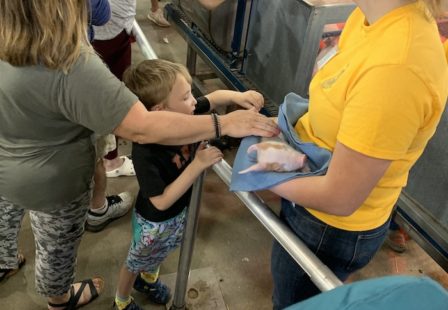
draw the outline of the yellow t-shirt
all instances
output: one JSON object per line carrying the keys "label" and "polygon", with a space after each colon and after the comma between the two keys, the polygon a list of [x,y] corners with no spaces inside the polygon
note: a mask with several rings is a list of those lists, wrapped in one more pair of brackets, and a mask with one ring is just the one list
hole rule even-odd
{"label": "yellow t-shirt", "polygon": [[448,61],[448,41],[447,39],[444,43],[445,52],[447,61]]}
{"label": "yellow t-shirt", "polygon": [[350,216],[344,217],[331,215],[310,209],[307,210],[324,222],[338,228],[353,231],[373,229],[383,224],[389,217],[402,189],[406,184],[409,170],[422,153],[429,139],[434,133],[444,108],[448,91],[448,66],[435,22],[426,14],[421,3],[416,2],[396,9],[369,26],[361,10],[357,8],[349,18],[340,39],[338,53],[324,65],[311,82],[309,112],[298,121],[295,128],[303,140],[313,142],[319,146],[333,151],[337,141],[358,152],[371,157],[392,160],[391,165],[361,207]]}

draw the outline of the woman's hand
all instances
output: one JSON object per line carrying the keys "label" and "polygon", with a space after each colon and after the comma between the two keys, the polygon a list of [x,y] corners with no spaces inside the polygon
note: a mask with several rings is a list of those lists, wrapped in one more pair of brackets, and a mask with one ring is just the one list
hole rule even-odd
{"label": "woman's hand", "polygon": [[253,135],[257,136],[270,137],[277,136],[280,132],[280,131],[276,123],[272,120],[263,115],[258,113],[255,108],[248,110],[238,110],[225,115],[219,116],[221,127],[221,134],[237,138]]}

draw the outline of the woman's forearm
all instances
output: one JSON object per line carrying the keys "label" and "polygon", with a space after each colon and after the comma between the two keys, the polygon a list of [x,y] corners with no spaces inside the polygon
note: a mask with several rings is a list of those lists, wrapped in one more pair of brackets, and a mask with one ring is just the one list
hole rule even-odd
{"label": "woman's forearm", "polygon": [[273,187],[271,190],[279,195],[304,207],[310,208],[330,214],[341,216],[349,216],[359,208],[364,202],[378,183],[390,165],[392,161],[370,157],[362,154],[347,147],[341,143],[337,142],[333,154],[327,173],[323,176],[306,177],[295,179]]}
{"label": "woman's forearm", "polygon": [[179,145],[188,144],[199,141],[209,139],[214,137],[215,133],[213,122],[210,116],[206,115],[200,116],[193,116],[179,113],[160,111],[148,112],[140,102],[133,106],[128,114],[122,122],[116,129],[114,133],[119,136],[141,144],[148,143],[155,143],[169,145]]}
{"label": "woman's forearm", "polygon": [[[141,102],[138,102],[131,107],[128,113],[119,125],[114,131],[115,135],[131,140],[138,143],[155,143],[169,145],[183,145],[214,138],[216,134],[213,118],[209,115],[199,115],[195,116],[172,112],[162,111],[147,111]],[[222,136],[227,135],[238,138],[253,135],[268,137],[278,135],[279,131],[278,126],[271,120],[257,112],[244,110],[239,110],[219,117],[220,132]]]}

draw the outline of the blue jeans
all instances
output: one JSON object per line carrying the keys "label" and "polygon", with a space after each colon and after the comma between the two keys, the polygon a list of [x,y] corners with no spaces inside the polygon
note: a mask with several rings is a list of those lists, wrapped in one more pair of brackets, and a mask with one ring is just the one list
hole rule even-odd
{"label": "blue jeans", "polygon": [[395,219],[396,212],[395,210],[392,214],[392,219],[391,217],[390,225],[389,229],[393,231],[396,231],[400,229],[400,226],[396,223],[394,219]]}
{"label": "blue jeans", "polygon": [[[364,267],[372,258],[384,241],[389,227],[389,220],[378,228],[366,231],[345,231],[328,225],[313,216],[305,209],[299,206],[294,207],[291,202],[282,199],[281,219],[309,248],[324,264],[330,268],[341,281],[345,281],[351,273]],[[274,284],[273,301],[274,309],[279,310],[320,293],[318,289],[303,270],[290,256],[278,242],[274,241],[271,260],[271,268]]]}

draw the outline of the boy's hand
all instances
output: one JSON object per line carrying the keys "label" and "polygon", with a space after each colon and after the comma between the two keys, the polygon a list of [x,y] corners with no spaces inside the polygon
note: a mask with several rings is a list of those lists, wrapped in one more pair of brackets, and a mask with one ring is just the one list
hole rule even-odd
{"label": "boy's hand", "polygon": [[249,90],[249,91],[237,93],[234,100],[234,103],[244,108],[248,109],[255,108],[257,112],[258,111],[264,106],[264,100],[263,96],[259,93],[255,91],[251,90]]}
{"label": "boy's hand", "polygon": [[204,170],[209,167],[218,162],[223,158],[223,154],[222,153],[218,148],[214,147],[207,147],[206,149],[206,143],[201,143],[196,153],[193,163],[196,164],[199,169]]}

